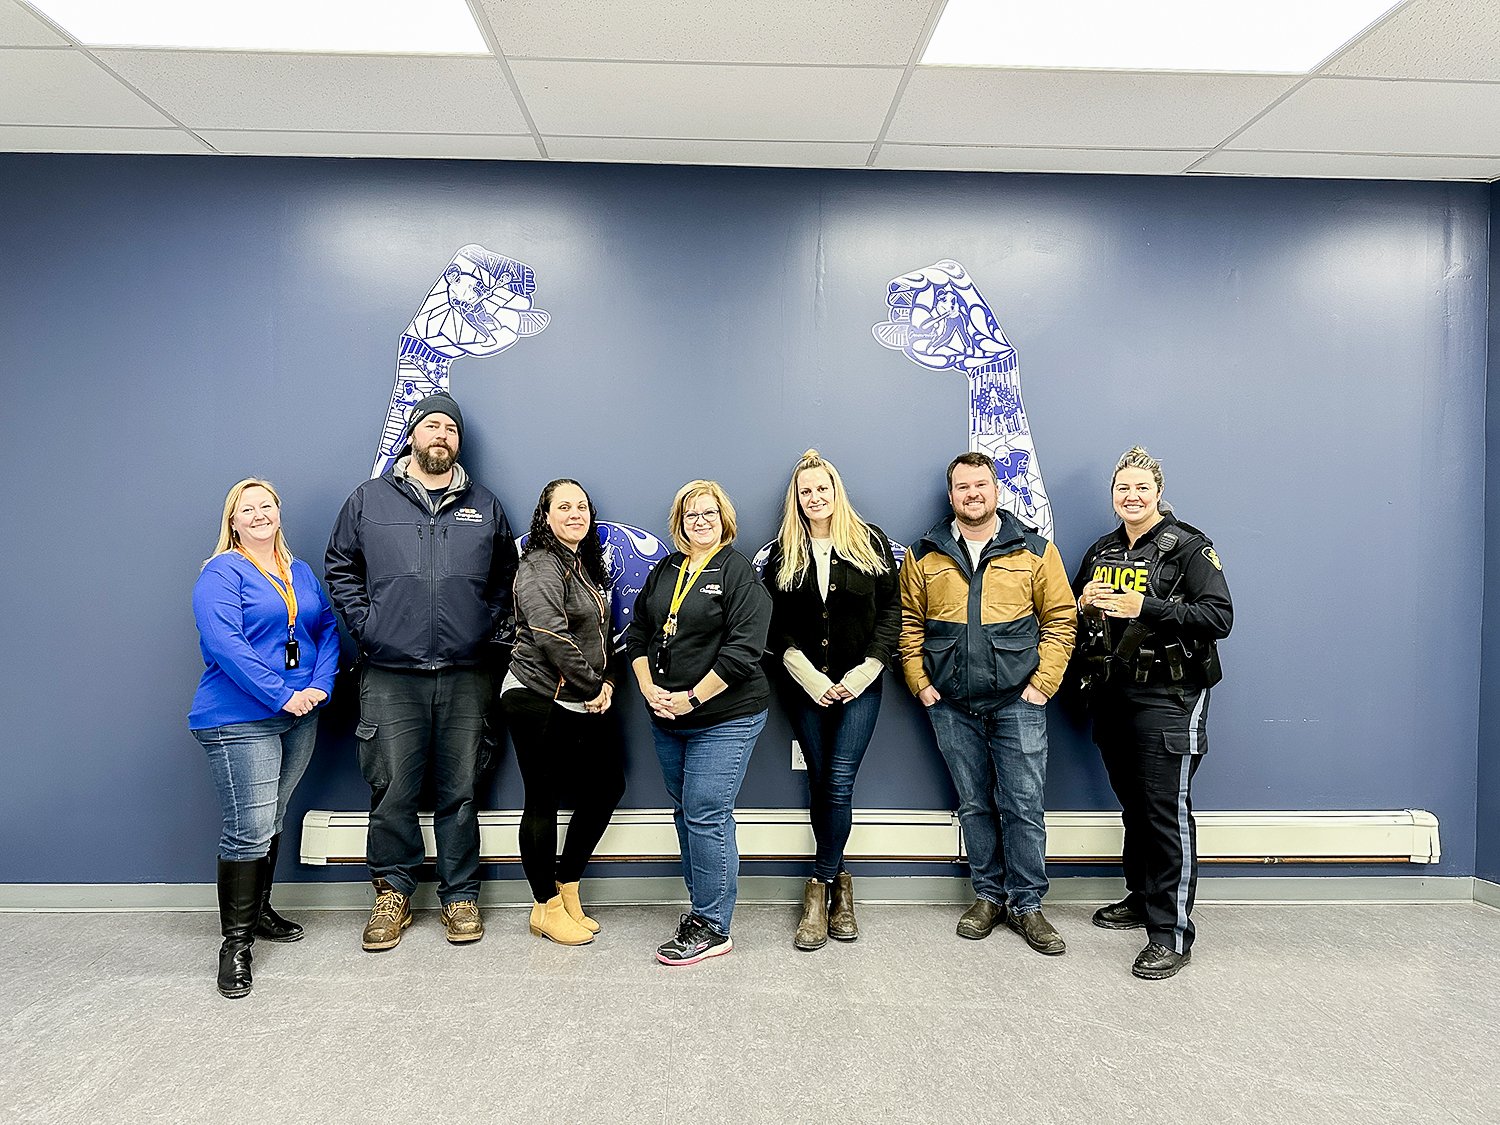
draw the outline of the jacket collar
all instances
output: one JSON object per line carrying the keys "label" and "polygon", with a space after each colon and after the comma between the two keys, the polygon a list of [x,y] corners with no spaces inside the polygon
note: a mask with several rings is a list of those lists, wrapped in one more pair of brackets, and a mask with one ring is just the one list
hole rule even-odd
{"label": "jacket collar", "polygon": [[[409,467],[412,458],[412,454],[407,454],[397,459],[389,473],[398,489],[424,506],[428,504],[427,489],[411,475]],[[451,481],[439,501],[437,507],[441,507],[451,499],[461,494],[469,486],[469,479],[461,464],[455,462]]]}

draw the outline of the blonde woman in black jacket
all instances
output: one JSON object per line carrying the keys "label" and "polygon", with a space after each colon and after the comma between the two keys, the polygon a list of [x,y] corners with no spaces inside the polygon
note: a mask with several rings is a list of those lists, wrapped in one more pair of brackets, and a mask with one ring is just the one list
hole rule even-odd
{"label": "blonde woman in black jacket", "polygon": [[[524,783],[525,798],[519,836],[522,863],[535,899],[528,926],[533,934],[567,946],[590,943],[601,927],[581,909],[579,879],[625,790],[623,744],[615,716],[609,714],[615,689],[610,662],[610,586],[593,506],[578,482],[561,478],[547,484],[540,495],[515,580],[516,649],[500,695]],[[560,858],[557,852],[557,820],[567,794],[574,810]]]}
{"label": "blonde woman in black jacket", "polygon": [[810,817],[816,843],[813,873],[805,887],[803,911],[793,942],[798,949],[811,951],[823,947],[829,938],[851,942],[858,937],[851,877],[842,862],[851,827],[853,782],[877,722],[881,697],[881,673],[895,651],[900,629],[900,598],[896,564],[889,541],[880,529],[865,522],[851,506],[836,467],[809,449],[795,466],[786,495],[780,532],[763,573],[773,604],[769,654],[781,670],[778,687],[806,759],[810,796]]}

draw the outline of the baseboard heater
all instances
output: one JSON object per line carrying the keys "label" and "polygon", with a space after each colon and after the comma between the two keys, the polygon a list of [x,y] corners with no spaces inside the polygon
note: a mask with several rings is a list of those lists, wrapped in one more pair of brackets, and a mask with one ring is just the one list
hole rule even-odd
{"label": "baseboard heater", "polygon": [[[1390,811],[1197,812],[1200,861],[1207,863],[1437,863],[1440,857],[1438,820],[1422,809]],[[966,855],[957,818],[950,810],[856,810],[846,857],[853,860],[960,862]],[[1049,862],[1084,864],[1118,864],[1123,836],[1118,813],[1108,812],[1055,812],[1046,815]],[[743,860],[800,860],[814,855],[814,841],[806,810],[788,809],[737,809],[739,849]],[[670,809],[618,810],[594,855],[610,861],[676,861],[680,855]],[[367,813],[313,810],[304,816],[300,848],[302,863],[313,865],[364,863]],[[518,863],[519,810],[480,811],[481,857],[484,863]],[[431,813],[419,814],[429,860],[436,855]]]}

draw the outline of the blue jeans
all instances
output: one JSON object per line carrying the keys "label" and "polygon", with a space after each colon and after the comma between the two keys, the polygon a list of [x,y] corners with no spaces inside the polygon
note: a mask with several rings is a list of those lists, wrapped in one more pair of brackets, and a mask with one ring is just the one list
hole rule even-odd
{"label": "blue jeans", "polygon": [[1046,837],[1043,804],[1047,757],[1045,708],[1018,699],[994,712],[978,716],[942,700],[926,709],[959,797],[958,815],[967,849],[976,896],[1008,906],[1017,915],[1038,911],[1048,888],[1045,864]]}
{"label": "blue jeans", "polygon": [[810,819],[816,843],[813,876],[825,882],[832,881],[843,867],[844,851],[851,831],[853,783],[874,731],[881,704],[881,679],[877,679],[859,696],[848,703],[821,707],[794,683],[784,692],[784,702],[806,760],[810,799]]}
{"label": "blue jeans", "polygon": [[318,711],[299,718],[285,712],[260,720],[191,731],[206,751],[223,818],[218,855],[224,860],[245,861],[266,857],[272,837],[281,832],[287,805],[315,749]]}
{"label": "blue jeans", "polygon": [[434,785],[434,819],[439,899],[445,905],[457,900],[477,900],[479,892],[479,833],[475,794],[476,774],[491,692],[490,673],[480,668],[452,668],[434,672],[395,670],[366,665],[360,680],[360,717],[356,732],[361,772],[373,790],[366,851],[370,875],[406,895],[413,894],[426,851],[418,820],[418,803],[430,761]]}
{"label": "blue jeans", "polygon": [[693,912],[722,934],[729,934],[737,892],[739,859],[733,809],[755,743],[767,720],[766,710],[754,715],[722,722],[705,728],[676,731],[653,722],[651,729],[665,784],[673,804],[674,820],[679,840],[683,873]]}

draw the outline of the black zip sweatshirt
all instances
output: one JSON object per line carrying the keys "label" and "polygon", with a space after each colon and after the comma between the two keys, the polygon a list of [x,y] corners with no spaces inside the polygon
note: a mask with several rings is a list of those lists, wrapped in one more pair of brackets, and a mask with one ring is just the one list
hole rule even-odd
{"label": "black zip sweatshirt", "polygon": [[676,551],[654,567],[636,601],[625,640],[629,660],[644,656],[651,661],[654,682],[669,691],[691,691],[709,670],[717,673],[729,687],[686,715],[669,722],[652,717],[664,729],[696,729],[759,713],[768,707],[769,686],[761,666],[771,619],[771,601],[748,558],[726,546],[709,562],[686,595],[678,613],[678,631],[670,642],[670,672],[662,677],[655,673],[657,653],[678,575],[687,558]]}

